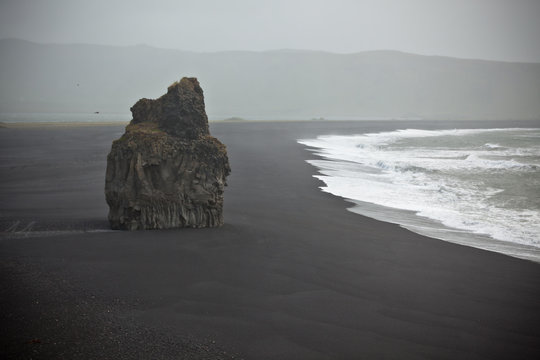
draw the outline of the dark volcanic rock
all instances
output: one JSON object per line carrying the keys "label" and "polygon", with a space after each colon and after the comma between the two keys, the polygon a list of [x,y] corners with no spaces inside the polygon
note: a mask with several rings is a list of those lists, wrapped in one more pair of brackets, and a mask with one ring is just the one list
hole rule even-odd
{"label": "dark volcanic rock", "polygon": [[166,94],[155,100],[141,99],[131,108],[133,119],[120,139],[113,142],[111,151],[108,156],[105,189],[106,199],[110,209],[109,220],[112,228],[129,230],[148,229],[159,229],[181,227],[215,227],[223,224],[223,192],[230,169],[225,146],[209,134],[208,121],[205,111],[203,92],[196,78],[184,78],[169,87]]}

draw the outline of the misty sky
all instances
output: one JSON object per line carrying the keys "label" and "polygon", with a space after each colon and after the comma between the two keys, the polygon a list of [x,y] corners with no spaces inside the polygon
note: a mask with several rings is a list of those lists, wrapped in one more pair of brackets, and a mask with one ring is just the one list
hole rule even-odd
{"label": "misty sky", "polygon": [[540,62],[540,0],[279,0],[269,1],[247,0],[136,0],[122,1],[106,0],[0,0],[0,38],[17,38],[46,43],[85,43],[115,45],[128,45],[145,44],[157,47],[199,51],[296,49],[321,50],[342,53],[351,53],[368,50],[390,49],[422,54],[511,61],[525,61]]}

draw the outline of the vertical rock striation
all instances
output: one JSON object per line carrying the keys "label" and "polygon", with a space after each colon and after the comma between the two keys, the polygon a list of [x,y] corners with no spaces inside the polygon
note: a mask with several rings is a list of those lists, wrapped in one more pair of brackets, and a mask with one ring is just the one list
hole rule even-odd
{"label": "vertical rock striation", "polygon": [[223,194],[230,168],[225,146],[209,134],[208,120],[205,111],[203,92],[196,78],[184,78],[168,87],[166,94],[155,100],[141,99],[131,109],[133,118],[122,137],[114,141],[107,159],[105,190],[106,200],[110,208],[108,218],[112,228],[129,230],[160,229],[182,227],[215,227],[223,224]]}

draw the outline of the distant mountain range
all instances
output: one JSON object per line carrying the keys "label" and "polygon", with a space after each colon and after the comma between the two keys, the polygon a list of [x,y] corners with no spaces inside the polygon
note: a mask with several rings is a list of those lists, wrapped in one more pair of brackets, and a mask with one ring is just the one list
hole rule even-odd
{"label": "distant mountain range", "polygon": [[111,46],[38,44],[16,39],[0,39],[0,112],[126,112],[140,97],[156,98],[165,92],[168,85],[184,76],[196,76],[204,89],[207,112],[211,118],[241,117],[246,119],[375,118],[477,119],[540,119],[540,63],[514,63],[415,55],[391,51],[377,51],[348,54],[290,50],[259,52],[237,51],[202,53],[161,49],[145,46],[115,47]]}

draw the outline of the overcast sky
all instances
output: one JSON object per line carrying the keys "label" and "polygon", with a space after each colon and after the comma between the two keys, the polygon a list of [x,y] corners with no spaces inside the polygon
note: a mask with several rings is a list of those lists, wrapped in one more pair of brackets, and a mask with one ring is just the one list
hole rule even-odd
{"label": "overcast sky", "polygon": [[115,45],[147,44],[151,46],[196,51],[298,49],[320,50],[342,53],[351,53],[368,50],[389,49],[421,54],[512,61],[527,61],[540,62],[540,0],[276,0],[272,1],[252,0],[81,0],[0,0],[0,38],[17,38],[46,43],[85,43]]}

